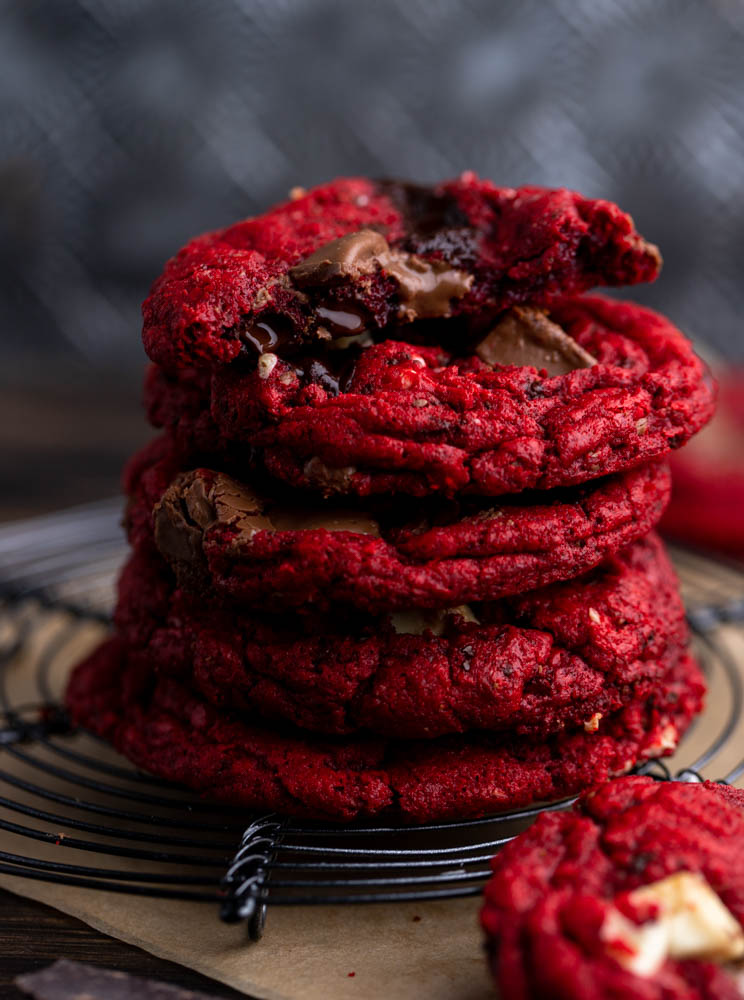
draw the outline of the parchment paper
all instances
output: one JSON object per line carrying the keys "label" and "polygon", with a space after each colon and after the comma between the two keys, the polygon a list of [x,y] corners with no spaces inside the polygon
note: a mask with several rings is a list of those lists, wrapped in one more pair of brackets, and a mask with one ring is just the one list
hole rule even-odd
{"label": "parchment paper", "polygon": [[[0,885],[8,890],[49,904],[103,931],[164,958],[178,962],[255,997],[277,1000],[377,1000],[382,997],[392,1000],[479,1000],[493,995],[487,977],[477,916],[480,903],[478,898],[428,903],[342,907],[270,907],[265,935],[259,943],[249,943],[243,925],[224,925],[211,905],[142,898],[31,881],[0,874]],[[713,673],[708,711],[671,763],[672,768],[686,765],[706,743],[730,707],[721,678]],[[34,846],[34,852],[51,860],[135,870],[140,862],[117,858],[101,860],[95,855],[43,843]],[[93,626],[66,648],[50,681],[53,690],[59,690],[69,666],[104,633]],[[14,699],[35,698],[27,653],[10,666],[6,679]],[[741,756],[744,740],[740,726],[725,754],[716,760],[708,776],[719,776]],[[45,642],[66,624],[59,616],[45,616],[45,625],[35,630],[33,642]],[[0,849],[21,854],[29,852],[28,839],[0,831]],[[744,659],[744,641],[736,629],[728,628],[725,637],[735,656]],[[24,775],[24,766],[5,751],[0,758],[0,766],[8,772]],[[15,813],[1,812],[8,819],[44,829],[43,821],[29,821]],[[3,786],[1,794],[24,796]],[[45,776],[44,786],[53,786],[55,779]],[[70,794],[70,786],[60,782],[59,788]]]}

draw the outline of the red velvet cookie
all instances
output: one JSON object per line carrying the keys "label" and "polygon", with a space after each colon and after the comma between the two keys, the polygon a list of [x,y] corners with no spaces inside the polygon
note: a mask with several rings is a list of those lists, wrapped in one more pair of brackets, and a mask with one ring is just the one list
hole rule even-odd
{"label": "red velvet cookie", "polygon": [[651,699],[629,705],[607,721],[598,732],[566,732],[541,744],[528,737],[469,734],[432,741],[390,742],[374,739],[325,739],[251,726],[213,708],[170,677],[154,677],[145,664],[128,663],[125,644],[118,638],[108,640],[73,672],[65,700],[73,721],[105,738],[137,765],[158,776],[185,784],[210,798],[251,809],[346,821],[391,812],[411,822],[472,817],[570,794],[629,769],[636,762],[671,751],[700,706],[704,685],[698,670],[685,656]]}
{"label": "red velvet cookie", "polygon": [[[434,492],[495,495],[578,483],[662,456],[687,441],[713,414],[715,384],[685,338],[668,320],[643,307],[593,296],[555,303],[549,315],[526,308],[504,314],[478,345],[470,344],[465,353],[395,340],[285,360],[272,353],[262,355],[259,367],[232,366],[210,377],[192,370],[174,376],[153,368],[146,385],[146,404],[153,424],[169,428],[183,447],[214,452],[243,449],[247,461],[258,451],[271,473],[289,483],[330,493],[366,495],[396,491],[421,496]],[[515,342],[530,344],[535,336],[559,342],[541,359],[515,349]],[[550,377],[536,370],[552,355],[567,362]],[[580,350],[588,361],[571,357]]]}
{"label": "red velvet cookie", "polygon": [[650,1000],[730,1000],[740,999],[744,950],[744,791],[708,782],[701,784],[655,782],[649,778],[629,777],[607,783],[585,794],[570,813],[544,813],[527,832],[508,844],[493,861],[493,877],[486,889],[482,920],[488,939],[490,963],[502,1000],[567,1000],[617,1000],[628,997]]}
{"label": "red velvet cookie", "polygon": [[175,589],[166,565],[147,555],[133,556],[121,577],[116,620],[120,634],[131,647],[130,657],[186,683],[219,708],[288,721],[300,727],[333,735],[363,730],[394,738],[426,738],[478,729],[541,735],[583,725],[594,732],[608,715],[651,694],[676,660],[688,634],[673,571],[657,538],[651,536],[603,564],[584,578],[495,603],[429,614],[412,611],[374,618],[365,615],[321,616],[242,614]]}
{"label": "red velvet cookie", "polygon": [[744,368],[727,367],[719,372],[719,403],[714,420],[689,446],[673,456],[673,483],[672,498],[663,518],[662,530],[671,537],[683,543],[705,549],[716,550],[726,556],[744,559],[744,418]]}
{"label": "red velvet cookie", "polygon": [[265,349],[291,350],[301,344],[435,318],[498,312],[517,304],[546,305],[559,295],[574,294],[599,284],[620,285],[654,280],[661,264],[658,250],[638,236],[631,219],[611,203],[586,199],[566,190],[500,188],[470,173],[433,187],[355,178],[338,180],[297,196],[260,216],[193,240],[169,262],[143,305],[145,346],[151,358],[168,369],[218,366]]}
{"label": "red velvet cookie", "polygon": [[376,516],[366,507],[344,507],[295,495],[278,499],[212,470],[198,469],[177,475],[165,491],[158,494],[172,470],[170,457],[147,468],[147,456],[136,464],[130,483],[137,494],[129,513],[133,541],[147,536],[151,510],[156,545],[186,587],[266,610],[308,605],[320,608],[348,605],[370,612],[417,608],[441,608],[518,593],[577,575],[648,532],[660,518],[669,493],[667,467],[655,463],[558,494],[512,500],[466,512],[419,507],[414,516],[401,504]]}

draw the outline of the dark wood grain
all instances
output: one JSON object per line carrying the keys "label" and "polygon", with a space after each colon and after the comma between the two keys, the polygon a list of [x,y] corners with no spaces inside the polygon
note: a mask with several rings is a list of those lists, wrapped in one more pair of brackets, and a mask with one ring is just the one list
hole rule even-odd
{"label": "dark wood grain", "polygon": [[175,985],[235,1000],[244,996],[190,970],[155,957],[141,950],[94,931],[86,925],[51,908],[0,890],[0,996],[5,1000],[20,1000],[25,995],[13,984],[16,976],[43,968],[61,957],[157,979]]}

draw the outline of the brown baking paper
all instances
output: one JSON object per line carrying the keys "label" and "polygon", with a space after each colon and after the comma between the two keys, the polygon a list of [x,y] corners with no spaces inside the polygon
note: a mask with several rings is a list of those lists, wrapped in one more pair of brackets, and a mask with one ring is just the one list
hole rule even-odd
{"label": "brown baking paper", "polygon": [[[491,995],[477,919],[480,900],[473,898],[414,904],[318,907],[270,907],[264,939],[257,943],[248,942],[244,925],[224,925],[211,905],[132,896],[32,881],[2,874],[1,887],[58,908],[100,930],[171,961],[175,961],[252,996],[277,1000],[378,1000],[381,996],[391,1000],[480,1000]],[[156,870],[156,864],[110,858],[46,843],[31,844],[26,838],[0,831],[0,850],[75,864],[103,866],[128,870]],[[722,724],[731,702],[720,668],[713,669],[708,709],[669,764],[673,770],[690,763]],[[17,658],[7,669],[6,679],[12,702],[39,700],[30,666],[39,646],[70,628],[62,615],[43,615],[35,626],[32,644],[38,648]],[[64,655],[56,657],[50,683],[53,692],[60,692],[69,667],[104,633],[91,626],[64,647]],[[744,745],[744,727],[740,722],[726,749],[707,771],[708,776],[719,776],[735,765]],[[0,761],[3,770],[39,781],[38,769],[33,773],[6,750]],[[740,632],[728,627],[722,637],[735,657],[744,661],[744,641]],[[13,822],[44,829],[44,823],[0,808],[0,815]],[[75,736],[71,745],[101,757],[101,747],[84,736]],[[71,795],[70,786],[47,775],[42,783]],[[24,799],[24,793],[3,785],[3,795]],[[161,869],[173,873],[176,866]]]}

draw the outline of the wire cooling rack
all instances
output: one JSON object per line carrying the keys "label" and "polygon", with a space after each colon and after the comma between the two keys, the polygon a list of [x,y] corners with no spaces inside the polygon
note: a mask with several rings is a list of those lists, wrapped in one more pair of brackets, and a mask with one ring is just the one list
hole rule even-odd
{"label": "wire cooling rack", "polygon": [[[474,821],[407,827],[385,824],[341,826],[293,821],[274,815],[246,816],[245,811],[219,807],[138,771],[93,736],[72,732],[59,701],[69,667],[101,636],[113,602],[115,576],[126,550],[119,524],[120,501],[112,500],[0,528],[0,837],[0,873],[105,891],[201,902],[217,907],[224,921],[246,920],[250,937],[260,938],[268,906],[292,904],[357,903],[440,899],[479,893],[492,855],[543,809],[565,808],[569,800]],[[735,641],[744,635],[744,571],[682,550],[674,551],[698,652],[709,682],[708,709],[692,728],[670,762],[651,762],[642,769],[656,777],[698,780],[705,775],[734,783],[742,774],[744,668]]]}

